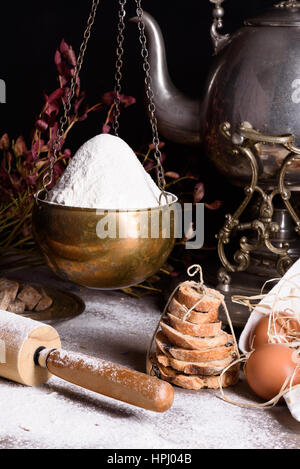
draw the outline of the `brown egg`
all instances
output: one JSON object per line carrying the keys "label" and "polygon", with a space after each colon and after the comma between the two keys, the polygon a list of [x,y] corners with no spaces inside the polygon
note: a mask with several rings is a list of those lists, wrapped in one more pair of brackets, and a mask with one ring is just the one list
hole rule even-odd
{"label": "brown egg", "polygon": [[[260,346],[257,350],[255,350],[246,363],[245,370],[247,381],[251,389],[259,396],[266,400],[270,400],[278,394],[282,387],[286,379],[295,369],[297,365],[297,361],[294,356],[294,351],[290,348],[281,344],[268,344]],[[296,373],[295,379],[293,381],[292,385],[300,384],[300,368]]]}
{"label": "brown egg", "polygon": [[[280,337],[285,337],[287,341],[293,340],[287,337],[287,335],[291,329],[298,331],[300,334],[300,326],[298,322],[294,317],[290,316],[289,317],[285,313],[279,314],[277,319],[271,323],[271,333],[273,334],[277,333]],[[254,339],[250,345],[251,349],[256,349],[260,346],[269,343],[268,331],[269,325],[269,315],[261,319],[258,323],[254,331],[253,337]],[[282,343],[285,341],[279,338],[278,343]]]}

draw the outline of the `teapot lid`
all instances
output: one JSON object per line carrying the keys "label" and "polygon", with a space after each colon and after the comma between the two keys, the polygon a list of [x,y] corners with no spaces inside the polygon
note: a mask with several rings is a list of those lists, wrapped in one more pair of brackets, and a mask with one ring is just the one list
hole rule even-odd
{"label": "teapot lid", "polygon": [[286,0],[279,3],[259,16],[250,19],[245,21],[245,25],[250,26],[300,26],[300,1],[292,0]]}

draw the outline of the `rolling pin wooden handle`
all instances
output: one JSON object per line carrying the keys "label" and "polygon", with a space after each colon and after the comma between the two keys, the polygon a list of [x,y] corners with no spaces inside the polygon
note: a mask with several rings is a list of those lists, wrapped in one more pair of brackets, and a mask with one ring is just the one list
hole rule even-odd
{"label": "rolling pin wooden handle", "polygon": [[69,382],[90,390],[151,411],[163,412],[169,409],[173,403],[174,395],[173,387],[169,384],[154,377],[99,359],[90,357],[82,354],[54,349],[55,350],[44,349],[39,354],[38,362],[40,366],[47,367],[52,374]]}

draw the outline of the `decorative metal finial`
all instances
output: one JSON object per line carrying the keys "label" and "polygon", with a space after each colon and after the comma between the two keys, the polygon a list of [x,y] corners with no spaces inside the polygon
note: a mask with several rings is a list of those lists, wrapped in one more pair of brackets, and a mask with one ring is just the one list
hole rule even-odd
{"label": "decorative metal finial", "polygon": [[[275,5],[276,8],[300,8],[300,2],[296,0],[287,0],[280,2],[281,3]],[[212,1],[214,0],[210,0]]]}
{"label": "decorative metal finial", "polygon": [[210,2],[216,5],[213,11],[213,14],[216,19],[220,22],[220,27],[222,27],[222,18],[224,15],[224,10],[222,6],[222,4],[224,0],[210,0]]}
{"label": "decorative metal finial", "polygon": [[215,5],[215,7],[213,11],[213,15],[214,19],[211,28],[211,35],[213,42],[216,54],[226,45],[230,38],[229,34],[223,35],[219,34],[218,30],[223,29],[223,19],[225,12],[222,6],[223,0],[211,0],[209,1]]}

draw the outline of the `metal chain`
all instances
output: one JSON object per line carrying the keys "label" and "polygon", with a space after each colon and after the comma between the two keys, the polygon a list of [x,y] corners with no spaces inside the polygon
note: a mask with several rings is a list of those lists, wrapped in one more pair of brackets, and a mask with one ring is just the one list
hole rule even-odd
{"label": "metal chain", "polygon": [[166,184],[164,172],[161,161],[161,153],[159,148],[160,142],[158,132],[158,127],[156,115],[156,107],[154,101],[154,95],[151,84],[150,65],[148,59],[149,54],[147,46],[147,40],[145,32],[145,25],[143,19],[143,10],[141,4],[141,0],[135,0],[137,7],[136,11],[138,19],[138,28],[140,33],[139,40],[142,47],[141,54],[144,60],[143,67],[145,74],[146,95],[148,99],[148,108],[150,116],[150,121],[152,129],[153,139],[153,144],[155,149],[154,154],[157,164],[157,173],[158,185],[162,193],[167,201],[167,197],[165,192]]}
{"label": "metal chain", "polygon": [[93,0],[90,14],[87,22],[87,26],[84,32],[83,40],[81,44],[77,61],[71,81],[70,87],[64,107],[64,112],[60,119],[59,126],[56,139],[53,145],[53,156],[50,156],[50,160],[49,171],[43,176],[43,187],[47,192],[47,187],[52,183],[53,179],[54,166],[59,156],[59,152],[61,149],[66,127],[68,123],[68,119],[71,109],[71,103],[75,93],[77,81],[81,70],[89,39],[91,34],[91,30],[94,23],[100,0]]}
{"label": "metal chain", "polygon": [[115,66],[116,70],[115,75],[115,94],[113,114],[114,122],[113,120],[113,125],[114,135],[118,136],[119,123],[120,109],[121,97],[120,99],[121,89],[122,71],[124,50],[123,46],[124,42],[124,36],[125,24],[124,20],[126,15],[125,7],[127,0],[119,0],[120,9],[118,14],[119,16],[118,30],[117,41],[117,46],[116,53],[117,57]]}

